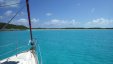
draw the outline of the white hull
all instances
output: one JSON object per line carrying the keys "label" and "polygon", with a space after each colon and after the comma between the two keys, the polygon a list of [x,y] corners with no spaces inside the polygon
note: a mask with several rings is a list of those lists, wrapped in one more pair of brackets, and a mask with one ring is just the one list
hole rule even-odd
{"label": "white hull", "polygon": [[33,51],[30,50],[28,51],[26,51],[21,53],[17,55],[15,55],[6,59],[0,61],[0,64],[12,64],[10,63],[14,64],[12,63],[17,64],[38,64],[38,60],[35,54],[31,52]]}

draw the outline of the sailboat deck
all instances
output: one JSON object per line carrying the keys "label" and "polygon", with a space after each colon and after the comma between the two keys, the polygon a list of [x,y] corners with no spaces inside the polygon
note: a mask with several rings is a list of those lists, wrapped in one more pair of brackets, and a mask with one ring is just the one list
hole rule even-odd
{"label": "sailboat deck", "polygon": [[33,53],[30,52],[32,51],[28,51],[21,53],[17,55],[15,55],[6,59],[5,59],[1,61],[0,60],[0,64],[37,64],[35,60],[35,55],[34,57]]}

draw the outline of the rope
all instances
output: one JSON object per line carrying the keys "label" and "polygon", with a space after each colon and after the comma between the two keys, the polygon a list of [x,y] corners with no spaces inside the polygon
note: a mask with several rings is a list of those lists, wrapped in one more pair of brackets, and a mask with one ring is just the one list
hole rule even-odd
{"label": "rope", "polygon": [[1,28],[3,29],[15,18],[20,11],[21,13],[22,9],[26,6],[24,6],[18,11],[17,12],[6,24]]}
{"label": "rope", "polygon": [[0,48],[3,47],[10,46],[8,45],[13,45],[15,43],[11,43],[6,45],[1,45]]}
{"label": "rope", "polygon": [[[42,57],[41,53],[42,55],[41,51],[40,46],[41,45],[37,44],[38,45],[38,50],[40,58],[40,60],[39,64],[43,64]],[[36,41],[35,42],[37,43],[37,40],[35,38]]]}
{"label": "rope", "polygon": [[42,55],[39,44],[38,46],[40,58],[40,64],[44,64],[42,63],[43,61],[42,62],[42,57],[41,53]]}
{"label": "rope", "polygon": [[12,50],[1,55],[0,56],[3,56],[12,52],[16,50],[15,48],[14,50]]}
{"label": "rope", "polygon": [[17,49],[25,48],[23,47],[27,47],[27,45],[25,45],[20,47]]}
{"label": "rope", "polygon": [[1,56],[3,56],[12,52],[17,51],[15,50],[20,49],[28,46],[25,45],[23,46],[22,46],[13,50],[10,51],[0,55]]}

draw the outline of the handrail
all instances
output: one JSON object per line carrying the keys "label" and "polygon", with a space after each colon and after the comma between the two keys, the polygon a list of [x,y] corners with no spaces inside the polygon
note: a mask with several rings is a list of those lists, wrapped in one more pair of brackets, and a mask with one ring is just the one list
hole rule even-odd
{"label": "handrail", "polygon": [[[37,58],[36,55],[36,51],[34,55],[36,60],[38,60],[38,64],[43,64],[42,57],[41,53],[42,55],[39,43],[38,44],[37,39],[34,39],[35,45],[37,45],[37,48],[39,53],[38,54],[39,56]],[[40,60],[39,58],[40,57]]]}
{"label": "handrail", "polygon": [[38,46],[38,50],[40,58],[40,64],[43,64],[42,57],[41,48],[40,50],[40,46],[41,45],[37,44]]}

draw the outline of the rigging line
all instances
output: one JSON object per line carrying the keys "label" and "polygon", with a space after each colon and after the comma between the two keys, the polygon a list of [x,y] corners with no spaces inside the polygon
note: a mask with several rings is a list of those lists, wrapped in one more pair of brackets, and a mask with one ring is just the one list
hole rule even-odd
{"label": "rigging line", "polygon": [[0,55],[1,56],[3,56],[10,53],[14,51],[17,51],[17,49],[21,49],[21,48],[28,47],[24,45],[24,46],[19,47],[19,48],[15,48],[15,49],[5,53]]}
{"label": "rigging line", "polygon": [[2,29],[6,29],[4,28],[16,17],[18,13],[22,11],[22,9],[26,6],[24,6],[18,11],[17,12],[8,22],[9,23],[6,23],[2,28]]}
{"label": "rigging line", "polygon": [[38,44],[37,43],[39,52],[40,58],[40,64],[43,64],[42,57],[41,48],[40,50],[40,45]]}
{"label": "rigging line", "polygon": [[1,5],[0,8],[2,7],[6,7],[14,5],[19,5],[17,4],[25,3],[23,2],[19,3],[15,3],[6,5]]}
{"label": "rigging line", "polygon": [[1,55],[0,56],[3,56],[12,52],[16,50],[15,48],[14,50],[12,50]]}
{"label": "rigging line", "polygon": [[21,49],[22,48],[27,47],[27,45],[23,45],[25,46],[18,47],[17,49]]}
{"label": "rigging line", "polygon": [[[40,63],[37,57],[36,52],[36,48],[35,51],[33,53],[35,60],[36,63],[39,64],[40,64]],[[37,40],[35,39],[32,40],[35,42],[35,46],[33,47],[37,48],[36,47]]]}
{"label": "rigging line", "polygon": [[12,43],[5,45],[1,45],[0,47],[4,47],[15,44],[13,43]]}
{"label": "rigging line", "polygon": [[35,42],[36,44],[34,45],[37,45],[40,58],[40,61],[38,57],[38,60],[39,61],[38,64],[43,64],[42,55],[40,46],[39,42],[38,44],[36,39],[35,38]]}

